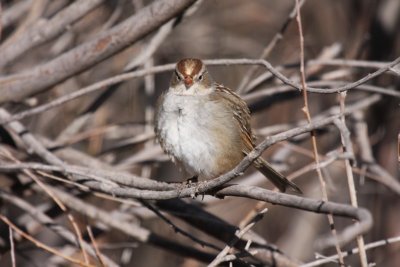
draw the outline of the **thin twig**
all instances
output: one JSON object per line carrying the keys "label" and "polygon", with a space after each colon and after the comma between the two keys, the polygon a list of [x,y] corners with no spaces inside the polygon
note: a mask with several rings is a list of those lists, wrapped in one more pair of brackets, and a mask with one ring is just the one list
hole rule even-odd
{"label": "thin twig", "polygon": [[94,248],[96,256],[99,262],[102,267],[106,267],[105,263],[103,259],[102,254],[99,249],[96,241],[90,226],[88,225],[87,224],[86,229],[88,234],[90,238],[92,244]]}
{"label": "thin twig", "polygon": [[[77,236],[82,253],[86,263],[89,263],[89,259],[85,250],[82,244],[83,244],[83,240],[82,235],[78,226],[74,218],[68,211],[65,205],[64,204],[48,186],[44,183],[33,173],[29,170],[26,169],[22,171],[29,177],[49,196],[56,204],[59,208],[67,214],[67,217],[74,229]],[[6,157],[10,159],[17,164],[22,163],[13,156],[13,155],[3,148],[2,147],[1,151]]]}
{"label": "thin twig", "polygon": [[[383,246],[400,242],[400,236],[396,236],[398,237],[394,237],[370,243],[365,245],[365,250],[368,250]],[[324,264],[329,263],[338,259],[338,255],[334,255],[332,256],[325,257],[322,259],[318,259],[312,262],[307,263],[302,265],[299,266],[301,267],[312,267],[319,266]],[[359,249],[357,248],[353,248],[353,249],[343,252],[344,257],[352,255],[359,253]]]}
{"label": "thin twig", "polygon": [[[264,59],[268,57],[268,56],[276,45],[281,41],[285,32],[290,24],[290,23],[295,17],[297,13],[297,10],[296,3],[289,15],[285,21],[282,25],[281,29],[275,34],[269,43],[265,48],[259,58]],[[249,83],[251,78],[257,69],[257,66],[252,66],[247,72],[238,87],[237,91],[240,95],[241,94],[248,91],[248,88],[246,88]],[[305,2],[305,0],[301,0],[300,5],[301,7]]]}
{"label": "thin twig", "polygon": [[[302,30],[302,26],[300,9],[299,0],[296,0],[297,15],[296,18],[298,27],[300,44],[300,67],[301,81],[302,87],[304,106],[302,110],[305,113],[308,123],[312,122],[311,115],[309,109],[308,100],[306,80],[305,76],[304,55],[304,39]],[[317,169],[316,169],[321,187],[322,194],[322,198],[324,201],[328,201],[328,196],[325,181],[321,171],[320,164],[319,156],[315,132],[310,131],[312,144],[313,149],[314,159],[317,165]],[[337,233],[334,224],[334,220],[332,214],[327,215],[333,237],[337,239]],[[344,263],[343,257],[341,255],[340,245],[338,241],[338,243],[334,245],[339,256],[339,261],[342,266]]]}
{"label": "thin twig", "polygon": [[16,267],[17,266],[16,263],[15,249],[14,242],[13,231],[11,226],[9,226],[9,235],[10,245],[10,249],[11,259],[12,267]]}
{"label": "thin twig", "polygon": [[[363,175],[386,186],[390,190],[398,194],[399,194],[400,183],[396,181],[395,178],[390,176],[386,178],[384,173],[377,173],[371,169],[370,172],[365,172],[367,171],[356,167],[352,167],[352,171],[360,175]],[[320,154],[320,157],[323,161],[319,164],[322,168],[326,167],[332,163],[336,163],[339,158],[340,160],[347,159],[353,160],[354,154],[345,153],[337,154],[339,153],[332,154],[331,152],[327,152],[329,156],[325,156]],[[309,171],[317,169],[316,162],[309,164],[290,174],[289,174],[287,178],[293,179]],[[292,150],[297,152],[308,157],[313,158],[313,153],[297,145],[289,143],[285,143],[286,146],[290,146]],[[337,168],[344,168],[343,164],[336,164]],[[374,166],[380,166],[376,164],[370,164],[369,167],[370,168]],[[379,168],[383,169],[382,167]]]}
{"label": "thin twig", "polygon": [[186,237],[202,246],[203,247],[208,247],[218,251],[222,250],[217,246],[208,242],[202,240],[198,238],[186,231],[182,229],[176,225],[169,219],[165,216],[158,210],[150,204],[145,201],[142,200],[141,203],[155,214],[166,223],[172,227],[174,231],[175,232],[181,234]]}
{"label": "thin twig", "polygon": [[[390,62],[374,61],[360,60],[338,59],[324,59],[318,60],[311,60],[307,62],[307,65],[319,65],[336,66],[353,67],[378,69],[383,67],[389,63]],[[391,73],[399,77],[399,73],[395,70],[391,68]]]}
{"label": "thin twig", "polygon": [[72,195],[68,194],[64,191],[53,188],[59,196],[69,207],[71,209],[83,214],[92,219],[96,220],[129,236],[142,243],[145,243],[159,247],[183,256],[188,256],[203,261],[208,261],[212,259],[214,255],[193,248],[168,239],[158,235],[139,225],[126,220],[116,220],[110,216],[109,212],[83,201]]}
{"label": "thin twig", "polygon": [[190,16],[195,13],[202,4],[203,0],[199,0],[194,4],[184,13],[183,18],[176,18],[167,23],[163,25],[146,45],[144,50],[125,67],[125,71],[132,70],[137,67],[144,64],[151,56],[153,56],[159,47],[170,34],[177,25],[183,21],[181,20]]}
{"label": "thin twig", "polygon": [[[262,88],[256,91],[243,96],[243,99],[249,102],[258,100],[262,97],[270,97],[280,93],[283,93],[297,91],[293,87],[286,85],[279,85],[277,86]],[[356,87],[355,90],[359,90],[369,92],[383,94],[381,95],[393,96],[400,99],[400,92],[395,90],[368,84],[364,84]],[[307,83],[307,85],[326,87],[333,87],[342,86],[347,84],[346,82],[337,80],[335,81],[319,80],[321,81],[312,81]]]}
{"label": "thin twig", "polygon": [[218,191],[216,195],[220,197],[229,196],[234,196],[254,199],[268,202],[269,203],[291,207],[296,206],[297,209],[312,211],[319,213],[330,214],[347,217],[355,215],[360,223],[359,225],[353,224],[349,226],[343,231],[337,234],[337,238],[333,238],[317,240],[317,243],[320,248],[334,247],[337,243],[343,245],[355,239],[357,235],[367,231],[371,228],[373,223],[371,215],[369,211],[363,208],[355,208],[350,205],[340,204],[332,202],[326,202],[322,200],[317,200],[275,192],[253,186],[237,185],[232,185]]}
{"label": "thin twig", "polygon": [[[5,191],[0,190],[0,198],[4,201],[14,206],[19,208],[29,214],[32,218],[53,231],[67,241],[75,246],[77,245],[76,238],[75,234],[66,228],[58,224],[46,214],[23,199]],[[90,255],[94,257],[96,256],[96,253],[87,242],[83,241],[83,245]],[[118,265],[106,256],[102,254],[102,257],[109,267],[115,267]]]}
{"label": "thin twig", "polygon": [[263,215],[267,212],[268,209],[264,209],[258,213],[251,219],[249,223],[242,228],[238,230],[236,234],[235,233],[235,238],[228,244],[223,249],[212,262],[208,264],[208,267],[215,267],[222,263],[223,258],[227,255],[232,248],[236,242],[240,240],[246,232],[248,232],[258,221],[262,219]]}
{"label": "thin twig", "polygon": [[80,266],[94,267],[94,266],[81,261],[71,257],[67,256],[52,248],[39,241],[21,230],[6,217],[1,214],[0,215],[0,220],[1,220],[10,227],[16,232],[23,237],[31,242],[38,247],[43,249],[53,254],[63,258],[68,261],[72,263],[76,264]]}
{"label": "thin twig", "polygon": [[368,127],[366,122],[365,122],[363,113],[360,111],[356,111],[352,115],[354,122],[354,128],[357,145],[358,143],[360,158],[361,156],[361,162],[363,169],[365,166],[365,171],[369,170],[371,172],[377,176],[375,180],[383,184],[395,192],[400,195],[400,183],[397,178],[392,175],[378,164],[375,159],[373,155],[372,148],[369,140],[368,133]]}
{"label": "thin twig", "polygon": [[[350,196],[351,205],[358,208],[358,204],[353,174],[351,167],[350,160],[346,159],[344,161],[349,190]],[[350,133],[345,124],[345,116],[341,115],[335,124],[338,125],[342,125],[338,127],[340,131],[343,149],[344,152],[351,152],[351,154],[353,150],[351,144],[352,143],[348,140]],[[360,258],[361,266],[366,267],[368,266],[367,256],[365,250],[363,237],[361,235],[357,237],[357,243],[360,253]],[[345,110],[345,104],[346,92],[342,92],[339,96],[340,105],[341,113],[344,114]]]}

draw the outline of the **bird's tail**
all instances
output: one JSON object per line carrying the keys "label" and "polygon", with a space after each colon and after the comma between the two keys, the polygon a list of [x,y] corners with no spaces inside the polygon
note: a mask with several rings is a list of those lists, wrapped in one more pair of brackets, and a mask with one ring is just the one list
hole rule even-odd
{"label": "bird's tail", "polygon": [[302,192],[300,188],[294,183],[289,180],[283,175],[277,171],[267,162],[261,158],[258,158],[254,163],[255,167],[267,178],[282,192],[285,192],[287,188],[289,188],[298,193],[302,194]]}

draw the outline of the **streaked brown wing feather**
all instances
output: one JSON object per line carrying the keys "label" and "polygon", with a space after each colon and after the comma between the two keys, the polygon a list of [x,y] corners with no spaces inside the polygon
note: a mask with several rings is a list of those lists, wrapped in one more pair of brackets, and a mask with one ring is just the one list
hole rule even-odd
{"label": "streaked brown wing feather", "polygon": [[222,85],[218,84],[216,86],[216,92],[220,94],[227,102],[233,112],[233,115],[239,126],[243,137],[242,139],[244,144],[244,149],[243,153],[246,154],[253,150],[254,146],[254,138],[252,134],[250,122],[250,111],[247,105],[243,99],[238,95],[230,89]]}
{"label": "streaked brown wing feather", "polygon": [[[221,85],[217,85],[216,90],[220,93],[230,106],[233,111],[233,115],[240,127],[242,135],[242,139],[244,144],[243,152],[246,156],[254,147],[254,138],[251,131],[250,120],[250,112],[248,107],[244,100],[242,99],[235,93],[228,88]],[[254,166],[277,187],[280,191],[284,192],[288,186],[289,187],[292,188],[295,192],[302,193],[299,187],[273,168],[270,164],[261,158],[257,158],[254,163]]]}

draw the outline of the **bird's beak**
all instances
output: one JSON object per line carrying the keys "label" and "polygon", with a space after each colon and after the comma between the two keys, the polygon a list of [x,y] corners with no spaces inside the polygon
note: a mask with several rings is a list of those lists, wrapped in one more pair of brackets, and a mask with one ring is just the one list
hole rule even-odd
{"label": "bird's beak", "polygon": [[187,90],[190,86],[194,85],[193,84],[193,78],[191,76],[186,76],[184,79],[184,83]]}

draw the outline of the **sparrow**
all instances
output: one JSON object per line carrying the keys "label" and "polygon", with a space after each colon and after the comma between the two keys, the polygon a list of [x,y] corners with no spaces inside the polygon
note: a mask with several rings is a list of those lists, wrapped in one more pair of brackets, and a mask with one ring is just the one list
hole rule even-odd
{"label": "sparrow", "polygon": [[[252,133],[250,122],[250,111],[244,100],[232,90],[220,84],[214,82],[202,60],[194,58],[187,58],[179,61],[171,78],[169,89],[159,97],[155,113],[155,133],[158,140],[165,153],[169,155],[172,159],[190,175],[197,178],[201,181],[215,178],[231,170],[251,151],[255,148],[254,137]],[[265,160],[260,157],[253,162],[254,166],[282,192],[289,188],[296,192],[301,193],[300,188],[276,170]]]}

